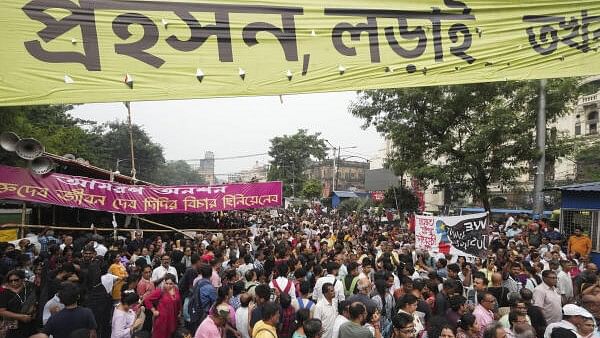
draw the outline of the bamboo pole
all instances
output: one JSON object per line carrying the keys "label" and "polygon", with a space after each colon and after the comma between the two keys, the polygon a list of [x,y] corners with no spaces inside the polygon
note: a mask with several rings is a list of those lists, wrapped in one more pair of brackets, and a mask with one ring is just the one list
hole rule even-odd
{"label": "bamboo pole", "polygon": [[[79,231],[93,231],[89,228],[61,226],[36,225],[26,224],[21,224],[9,223],[7,224],[0,225],[0,228],[21,228],[25,227],[42,229],[45,228],[56,230]],[[223,232],[240,231],[244,231],[247,229],[218,229],[198,228],[193,229],[186,229],[176,230],[179,232]],[[147,232],[161,232],[159,233],[174,232],[170,229],[118,229],[118,231],[123,231],[128,232],[140,230]],[[94,228],[95,231],[111,232],[115,229],[112,228]]]}

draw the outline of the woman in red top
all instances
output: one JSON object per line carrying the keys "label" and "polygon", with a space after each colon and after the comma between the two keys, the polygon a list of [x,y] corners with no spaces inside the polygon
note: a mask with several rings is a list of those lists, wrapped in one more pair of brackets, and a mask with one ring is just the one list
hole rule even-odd
{"label": "woman in red top", "polygon": [[144,301],[146,308],[151,309],[153,314],[152,337],[155,338],[170,338],[177,329],[178,318],[180,314],[182,306],[180,294],[176,286],[176,277],[171,274],[167,274],[163,281],[163,287],[155,290],[145,297]]}

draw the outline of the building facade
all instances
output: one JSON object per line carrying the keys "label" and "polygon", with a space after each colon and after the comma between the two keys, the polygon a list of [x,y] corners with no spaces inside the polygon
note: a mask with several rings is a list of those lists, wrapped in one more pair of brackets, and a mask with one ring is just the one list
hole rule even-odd
{"label": "building facade", "polygon": [[191,165],[197,172],[203,178],[207,184],[216,184],[215,169],[215,160],[214,153],[210,151],[206,151],[203,159],[201,159]]}
{"label": "building facade", "polygon": [[253,167],[250,169],[231,174],[228,175],[228,182],[266,182],[269,169],[269,164],[262,164],[256,161]]}
{"label": "building facade", "polygon": [[319,181],[324,185],[322,186],[330,191],[332,186],[336,188],[332,190],[340,191],[350,190],[359,191],[364,191],[365,187],[365,177],[366,173],[370,168],[370,163],[366,162],[341,160],[335,163],[337,168],[334,168],[334,164],[332,159],[328,159],[318,162],[313,162],[304,173],[308,179],[314,179]]}

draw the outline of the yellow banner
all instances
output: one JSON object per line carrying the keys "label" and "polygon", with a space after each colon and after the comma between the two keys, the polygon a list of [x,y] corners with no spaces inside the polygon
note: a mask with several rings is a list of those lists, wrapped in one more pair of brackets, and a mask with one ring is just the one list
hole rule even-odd
{"label": "yellow banner", "polygon": [[422,86],[600,74],[600,1],[514,0],[418,0],[331,0],[327,1],[253,0],[240,1],[190,0],[149,1],[142,0],[3,0],[0,6],[0,105],[180,99],[228,96],[245,96]]}
{"label": "yellow banner", "polygon": [[12,241],[17,240],[17,233],[18,229],[4,229],[0,230],[0,242],[8,242]]}

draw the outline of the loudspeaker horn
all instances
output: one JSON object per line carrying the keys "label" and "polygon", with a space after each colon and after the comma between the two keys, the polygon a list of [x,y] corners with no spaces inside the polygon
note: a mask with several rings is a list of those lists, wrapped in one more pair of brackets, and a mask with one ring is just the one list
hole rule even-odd
{"label": "loudspeaker horn", "polygon": [[32,160],[43,155],[45,150],[43,145],[38,141],[32,138],[24,138],[17,142],[15,150],[18,156],[24,159],[28,160]]}
{"label": "loudspeaker horn", "polygon": [[0,136],[0,146],[5,150],[10,152],[14,152],[16,148],[16,146],[20,139],[20,137],[16,134],[12,132],[3,132]]}
{"label": "loudspeaker horn", "polygon": [[39,175],[43,175],[48,173],[54,169],[55,165],[55,163],[49,158],[44,156],[40,156],[31,161],[30,165],[32,173]]}

